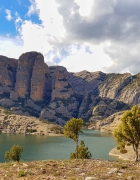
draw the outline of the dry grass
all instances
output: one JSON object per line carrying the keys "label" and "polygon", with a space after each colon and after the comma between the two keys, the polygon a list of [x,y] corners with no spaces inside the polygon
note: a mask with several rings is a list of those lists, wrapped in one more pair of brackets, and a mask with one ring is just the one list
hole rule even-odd
{"label": "dry grass", "polygon": [[1,163],[0,166],[0,180],[14,180],[18,179],[25,180],[40,180],[44,179],[49,180],[85,180],[86,177],[92,177],[96,180],[140,180],[140,163],[137,163],[125,161],[119,161],[117,162],[113,161],[109,161],[97,160],[91,159],[93,160],[62,160],[54,161],[56,160],[38,161],[17,163],[13,162],[7,163]]}

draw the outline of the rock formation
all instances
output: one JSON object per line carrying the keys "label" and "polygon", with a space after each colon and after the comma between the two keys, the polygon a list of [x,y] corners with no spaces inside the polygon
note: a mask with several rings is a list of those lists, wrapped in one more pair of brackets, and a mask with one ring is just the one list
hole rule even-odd
{"label": "rock formation", "polygon": [[63,124],[72,117],[80,117],[87,121],[100,121],[105,118],[119,111],[129,109],[132,105],[140,103],[140,74],[132,75],[128,73],[120,74],[110,73],[112,74],[106,74],[100,71],[96,72],[92,72],[84,71],[76,73],[71,73],[67,71],[65,67],[59,66],[52,66],[48,67],[44,60],[43,55],[37,52],[28,52],[21,55],[18,60],[0,56],[0,105],[11,109],[14,113],[30,115],[40,117],[44,119],[49,120],[56,123]]}
{"label": "rock formation", "polygon": [[3,94],[5,92],[9,92],[14,88],[16,80],[15,76],[16,76],[17,65],[18,61],[15,59],[9,58],[2,56],[0,56],[0,94]]}
{"label": "rock formation", "polygon": [[19,97],[23,98],[27,98],[31,97],[31,99],[36,100],[43,100],[44,91],[45,83],[45,76],[46,66],[47,66],[44,62],[44,58],[40,53],[34,52],[29,52],[31,53],[26,53],[21,55],[18,62],[18,67],[16,77],[16,81],[15,90],[19,95]]}

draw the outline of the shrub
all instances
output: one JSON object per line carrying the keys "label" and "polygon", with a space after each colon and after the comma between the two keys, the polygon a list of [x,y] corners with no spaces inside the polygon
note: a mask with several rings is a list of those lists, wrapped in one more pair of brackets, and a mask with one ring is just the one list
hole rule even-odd
{"label": "shrub", "polygon": [[118,147],[115,149],[120,150],[120,146],[116,146]]}
{"label": "shrub", "polygon": [[26,176],[26,172],[25,174],[24,170],[20,170],[18,173],[18,177],[21,177]]}
{"label": "shrub", "polygon": [[123,154],[127,153],[127,150],[126,149],[122,149],[121,148],[120,153]]}
{"label": "shrub", "polygon": [[4,156],[5,159],[10,161],[11,160],[16,161],[20,162],[19,161],[21,157],[21,154],[23,151],[22,147],[18,145],[14,145],[10,150],[11,151],[6,151],[5,154],[5,158]]}
{"label": "shrub", "polygon": [[[80,146],[78,148],[78,158],[81,159],[90,159],[92,156],[90,152],[88,151],[88,147],[86,147],[83,140],[80,142]],[[72,153],[71,152],[70,159],[76,159],[76,154],[77,150],[76,149],[74,153]]]}

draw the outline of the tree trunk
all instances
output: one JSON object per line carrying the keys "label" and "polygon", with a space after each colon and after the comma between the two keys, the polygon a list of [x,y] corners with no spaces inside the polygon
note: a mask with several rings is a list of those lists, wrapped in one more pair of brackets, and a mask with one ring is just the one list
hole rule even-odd
{"label": "tree trunk", "polygon": [[138,145],[133,145],[133,147],[135,154],[135,162],[138,162]]}
{"label": "tree trunk", "polygon": [[78,141],[76,141],[76,159],[78,159]]}
{"label": "tree trunk", "polygon": [[138,162],[138,148],[136,148],[135,151],[135,162]]}

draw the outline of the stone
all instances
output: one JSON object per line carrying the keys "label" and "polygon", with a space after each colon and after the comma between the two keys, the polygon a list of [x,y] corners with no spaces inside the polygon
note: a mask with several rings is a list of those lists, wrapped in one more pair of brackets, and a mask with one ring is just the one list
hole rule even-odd
{"label": "stone", "polygon": [[128,175],[127,180],[134,180],[133,176],[129,176]]}
{"label": "stone", "polygon": [[19,96],[17,92],[13,91],[11,91],[10,94],[10,99],[16,101],[17,101]]}
{"label": "stone", "polygon": [[110,174],[117,173],[118,171],[118,169],[117,168],[114,168],[110,169],[111,170],[107,173]]}
{"label": "stone", "polygon": [[10,107],[15,105],[15,103],[13,101],[9,99],[4,98],[0,100],[0,104],[3,106]]}
{"label": "stone", "polygon": [[23,167],[28,167],[28,164],[24,163],[23,162]]}
{"label": "stone", "polygon": [[95,180],[97,178],[93,177],[86,177],[85,180]]}

